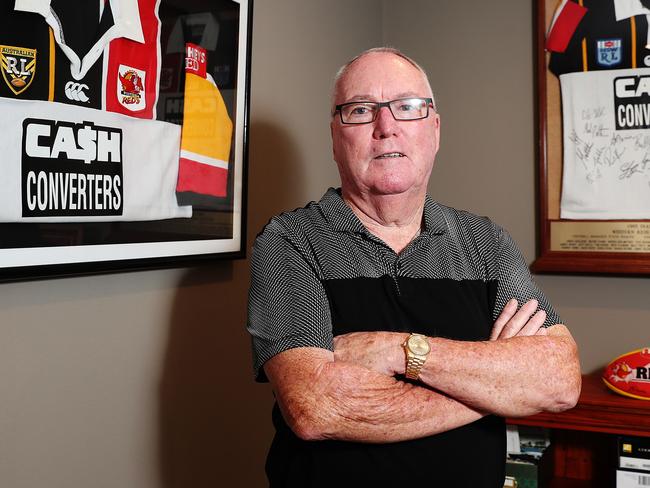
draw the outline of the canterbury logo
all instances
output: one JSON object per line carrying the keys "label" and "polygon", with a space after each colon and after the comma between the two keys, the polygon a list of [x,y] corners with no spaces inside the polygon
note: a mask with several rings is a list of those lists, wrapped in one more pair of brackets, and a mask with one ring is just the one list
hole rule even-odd
{"label": "canterbury logo", "polygon": [[88,85],[70,81],[65,84],[65,94],[67,98],[73,101],[85,102],[89,102],[89,97],[85,94],[83,90],[89,88]]}

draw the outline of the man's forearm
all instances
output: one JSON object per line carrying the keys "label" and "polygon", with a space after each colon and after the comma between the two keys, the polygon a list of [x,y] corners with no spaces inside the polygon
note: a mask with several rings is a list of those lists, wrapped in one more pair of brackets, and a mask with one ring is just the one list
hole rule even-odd
{"label": "man's forearm", "polygon": [[557,325],[549,329],[548,335],[539,336],[515,337],[503,340],[480,342],[467,342],[430,338],[431,352],[420,374],[421,381],[474,408],[505,416],[524,416],[543,411],[558,411],[572,407],[575,403],[580,390],[580,370],[575,343],[569,334],[561,334],[565,326]]}
{"label": "man's forearm", "polygon": [[[428,338],[431,349],[420,372],[420,381],[434,389],[480,411],[506,416],[524,416],[543,411],[557,411],[570,408],[578,401],[581,379],[577,347],[565,325],[557,324],[548,328],[542,328],[546,314],[537,310],[537,300],[531,300],[518,309],[516,300],[511,300],[504,308],[495,322],[489,341],[458,341],[439,338]],[[405,355],[402,345],[408,335],[404,333],[379,331],[351,333],[335,337],[335,358],[340,361],[348,361],[387,375],[405,373]]]}
{"label": "man's forearm", "polygon": [[[449,430],[473,422],[484,415],[478,411],[444,395],[426,388],[410,384],[347,362],[323,361],[315,367],[302,368],[301,373],[291,380],[277,376],[290,369],[286,364],[276,364],[274,358],[264,368],[272,381],[278,402],[285,419],[294,432],[303,439],[312,440],[332,439],[374,443],[393,442],[419,438]],[[300,361],[301,351],[293,350],[291,360]],[[305,353],[310,354],[308,348]]]}

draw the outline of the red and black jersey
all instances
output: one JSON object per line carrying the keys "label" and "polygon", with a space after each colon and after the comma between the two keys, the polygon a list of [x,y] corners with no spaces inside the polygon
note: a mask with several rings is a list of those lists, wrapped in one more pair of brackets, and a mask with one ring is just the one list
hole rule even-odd
{"label": "red and black jersey", "polygon": [[650,9],[646,8],[639,0],[564,0],[558,8],[548,34],[546,47],[551,53],[549,68],[556,76],[571,72],[634,68],[650,66],[650,43],[648,27],[650,16]]}

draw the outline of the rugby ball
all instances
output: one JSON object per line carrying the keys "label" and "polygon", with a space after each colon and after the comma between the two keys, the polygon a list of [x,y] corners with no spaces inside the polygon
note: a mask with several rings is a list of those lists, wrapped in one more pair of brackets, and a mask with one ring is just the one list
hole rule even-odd
{"label": "rugby ball", "polygon": [[646,400],[650,400],[650,348],[643,348],[622,355],[610,362],[606,367],[602,378],[606,386],[615,392],[633,398]]}

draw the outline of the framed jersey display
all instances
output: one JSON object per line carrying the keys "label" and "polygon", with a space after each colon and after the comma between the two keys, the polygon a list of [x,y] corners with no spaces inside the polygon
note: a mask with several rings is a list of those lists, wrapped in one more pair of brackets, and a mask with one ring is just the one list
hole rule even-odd
{"label": "framed jersey display", "polygon": [[536,0],[537,96],[539,184],[539,254],[532,266],[534,272],[620,274],[650,275],[650,0]]}
{"label": "framed jersey display", "polygon": [[245,207],[252,0],[90,0],[82,3],[65,0],[17,0],[0,3],[0,164],[0,280],[140,267],[169,266],[202,259],[243,257],[245,237]]}

